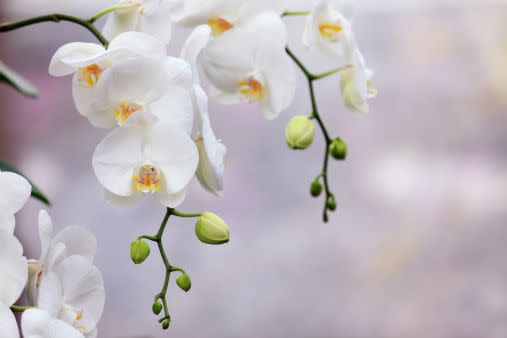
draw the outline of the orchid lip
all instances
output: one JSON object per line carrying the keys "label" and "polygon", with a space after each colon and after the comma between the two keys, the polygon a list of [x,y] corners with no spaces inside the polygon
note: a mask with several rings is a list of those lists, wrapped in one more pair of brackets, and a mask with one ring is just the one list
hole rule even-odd
{"label": "orchid lip", "polygon": [[133,179],[134,188],[136,191],[140,191],[144,193],[154,193],[161,189],[161,175],[160,170],[156,167],[150,164],[146,164],[141,166],[137,174],[134,174]]}
{"label": "orchid lip", "polygon": [[216,37],[222,34],[226,31],[233,28],[234,26],[232,23],[223,18],[217,17],[213,17],[208,20],[208,24],[210,27],[212,31],[212,35]]}

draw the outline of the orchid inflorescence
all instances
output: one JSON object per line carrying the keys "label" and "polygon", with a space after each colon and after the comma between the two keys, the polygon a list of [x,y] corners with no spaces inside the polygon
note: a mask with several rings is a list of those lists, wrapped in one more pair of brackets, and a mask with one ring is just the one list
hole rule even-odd
{"label": "orchid inflorescence", "polygon": [[[171,321],[166,296],[171,274],[178,273],[176,283],[184,291],[190,291],[191,280],[186,271],[169,263],[162,238],[170,217],[198,218],[194,231],[201,242],[214,245],[228,243],[230,234],[228,225],[212,212],[188,214],[175,210],[185,199],[190,181],[196,177],[204,189],[217,196],[222,196],[226,147],[213,131],[208,106],[208,95],[223,104],[257,104],[267,120],[275,119],[292,104],[296,91],[296,69],[300,69],[307,79],[312,109],[311,114],[294,116],[288,123],[285,133],[287,145],[293,149],[306,149],[312,144],[316,131],[315,120],[325,140],[323,169],[311,183],[310,192],[315,198],[325,192],[323,220],[328,222],[328,212],[336,209],[336,201],[328,182],[329,157],[343,161],[348,153],[345,141],[330,134],[318,109],[313,82],[337,74],[341,75],[340,85],[344,106],[352,111],[368,112],[368,100],[377,94],[371,86],[372,73],[366,66],[352,30],[351,20],[353,9],[347,0],[317,0],[312,11],[287,11],[288,0],[207,0],[121,0],[115,5],[105,9],[88,19],[62,14],[50,14],[0,26],[0,33],[42,22],[73,22],[89,30],[97,38],[98,43],[73,42],[58,48],[50,62],[49,73],[55,77],[72,75],[72,94],[76,109],[92,126],[108,130],[108,134],[98,143],[92,159],[92,167],[104,191],[105,200],[114,204],[128,206],[148,196],[153,197],[166,208],[163,220],[155,235],[141,235],[131,243],[131,259],[136,264],[142,264],[150,254],[150,241],[158,248],[166,271],[161,291],[155,295],[152,310],[165,330]],[[20,337],[12,312],[24,312],[21,326],[25,337],[94,337],[104,304],[104,288],[100,272],[92,265],[96,247],[95,237],[82,227],[67,227],[54,237],[51,219],[44,210],[39,213],[39,230],[42,246],[41,259],[27,261],[18,240],[14,236],[14,216],[34,190],[26,179],[14,172],[1,172],[0,177],[0,262],[7,267],[7,274],[0,278],[0,337]],[[302,40],[304,45],[342,63],[335,68],[320,74],[311,73],[288,46],[288,31],[283,18],[288,16],[306,16],[306,24]],[[166,55],[173,24],[193,28],[178,56]],[[29,96],[35,96],[35,89],[0,63],[1,79]],[[30,307],[14,305],[25,287]],[[103,15],[108,17],[102,32],[95,24]]]}

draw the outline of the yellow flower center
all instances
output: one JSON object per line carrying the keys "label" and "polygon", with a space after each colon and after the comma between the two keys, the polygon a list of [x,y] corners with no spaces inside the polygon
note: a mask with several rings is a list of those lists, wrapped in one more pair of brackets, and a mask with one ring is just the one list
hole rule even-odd
{"label": "yellow flower center", "polygon": [[128,118],[134,113],[138,111],[143,109],[143,106],[140,105],[136,103],[130,102],[121,102],[118,107],[114,109],[116,119],[118,124],[118,125],[123,126]]}
{"label": "yellow flower center", "polygon": [[226,31],[232,28],[233,28],[233,24],[226,20],[222,18],[217,17],[213,17],[208,20],[208,25],[210,26],[212,31],[212,35],[216,37],[222,34]]}
{"label": "yellow flower center", "polygon": [[97,64],[93,64],[86,67],[79,69],[78,74],[78,79],[80,84],[85,87],[93,87],[99,80],[101,75],[104,70],[98,65]]}
{"label": "yellow flower center", "polygon": [[154,193],[160,189],[160,185],[161,175],[159,170],[153,165],[148,164],[142,166],[139,170],[138,174],[133,176],[134,190],[146,193]]}
{"label": "yellow flower center", "polygon": [[239,90],[241,95],[245,98],[247,102],[252,102],[259,101],[263,100],[265,95],[264,92],[264,88],[262,84],[258,80],[251,76],[250,76],[245,79],[239,82]]}
{"label": "yellow flower center", "polygon": [[319,25],[319,31],[322,37],[327,40],[332,41],[334,42],[339,40],[341,38],[341,34],[343,30],[343,26],[339,24],[325,23],[323,23]]}

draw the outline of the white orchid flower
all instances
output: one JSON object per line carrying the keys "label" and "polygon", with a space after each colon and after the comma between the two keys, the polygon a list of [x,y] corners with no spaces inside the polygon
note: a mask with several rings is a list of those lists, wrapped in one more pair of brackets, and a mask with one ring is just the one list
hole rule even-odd
{"label": "white orchid flower", "polygon": [[205,1],[199,0],[185,0],[180,2],[180,5],[173,10],[173,17],[175,21],[183,25],[190,26],[209,25],[212,31],[212,35],[216,38],[227,32],[243,28],[248,25],[251,18],[262,12],[271,12],[279,17],[286,8],[287,0],[258,0],[254,1],[248,0],[209,0]]}
{"label": "white orchid flower", "polygon": [[76,331],[87,337],[96,337],[96,326],[102,315],[105,299],[104,285],[101,273],[92,264],[89,260],[82,256],[74,255],[67,258],[52,272],[45,277],[41,284],[37,307],[46,313],[40,312],[31,316],[38,317],[42,324],[33,319],[23,319],[23,333],[27,330],[36,332],[42,329],[48,330],[52,326],[65,327],[58,320],[68,324],[76,330],[65,329],[77,337]]}
{"label": "white orchid flower", "polygon": [[266,13],[258,16],[255,25],[267,31],[280,32],[285,32],[284,37],[279,34],[275,34],[271,37],[263,34],[259,35],[254,32],[232,32],[210,43],[202,55],[203,68],[206,75],[211,84],[209,91],[211,95],[224,104],[249,103],[259,103],[267,119],[274,119],[284,110],[288,107],[294,98],[296,86],[296,78],[294,65],[286,54],[284,49],[287,41],[286,32],[283,24],[275,14]]}
{"label": "white orchid flower", "polygon": [[122,60],[139,56],[149,57],[155,59],[159,59],[166,56],[166,47],[163,42],[146,34],[137,32],[127,32],[117,36],[117,37],[111,41],[107,49],[100,44],[76,42],[70,43],[59,48],[52,59],[49,68],[49,73],[54,76],[63,76],[74,74],[72,85],[72,89],[74,102],[79,113],[86,117],[88,114],[90,105],[93,103],[96,96],[96,88],[106,70],[114,64]]}
{"label": "white orchid flower", "polygon": [[142,32],[155,37],[161,40],[165,43],[169,43],[171,37],[172,25],[171,15],[176,4],[176,0],[120,0],[115,7],[122,8],[113,12],[109,16],[103,29],[103,33],[107,39],[112,39],[124,32],[133,31]]}
{"label": "white orchid flower", "polygon": [[9,172],[0,172],[0,230],[5,230],[12,234],[15,226],[15,220],[14,215],[25,205],[29,198],[31,193],[31,186],[25,178],[15,173]]}
{"label": "white orchid flower", "polygon": [[[157,123],[147,126],[139,125],[132,121],[128,121],[125,126],[114,130],[102,140],[97,147],[92,160],[93,168],[98,179],[108,191],[107,199],[120,203],[124,203],[138,200],[147,194],[152,194],[164,205],[168,207],[176,207],[184,200],[186,193],[186,186],[194,175],[198,164],[198,152],[196,146],[184,129],[169,124]],[[138,117],[149,113],[141,112]]]}
{"label": "white orchid flower", "polygon": [[[95,127],[111,128],[124,125],[129,118],[143,111],[152,111],[152,104],[157,111],[164,108],[164,104],[167,103],[167,109],[173,107],[174,92],[178,90],[173,88],[178,86],[182,77],[188,77],[190,83],[190,67],[184,61],[168,57],[156,61],[150,58],[140,57],[118,63],[105,72],[101,82],[97,85],[97,96],[95,102],[90,106],[88,118]],[[160,118],[164,119],[166,114],[162,110]],[[170,97],[159,102],[166,94]],[[191,107],[191,99],[187,93],[187,98]]]}
{"label": "white orchid flower", "polygon": [[313,48],[315,47],[324,53],[331,56],[342,56],[345,52],[349,38],[352,34],[352,29],[351,20],[353,11],[350,0],[319,0],[310,14],[307,18],[307,22],[303,36],[303,43],[308,47]]}
{"label": "white orchid flower", "polygon": [[195,139],[198,148],[199,156],[199,163],[196,174],[199,181],[205,189],[219,196],[223,194],[224,159],[226,154],[226,148],[221,141],[217,139],[212,129],[208,111],[208,99],[200,84],[197,66],[197,60],[201,52],[207,45],[211,36],[211,28],[206,25],[201,25],[196,28],[188,38],[182,50],[181,58],[185,60],[192,66],[194,83],[193,88],[193,95],[196,114],[200,123],[197,135]]}
{"label": "white orchid flower", "polygon": [[366,67],[364,57],[355,47],[352,51],[353,55],[353,67],[345,70],[341,73],[341,81],[340,83],[342,95],[346,107],[352,111],[365,113],[369,111],[369,100],[377,96],[378,91],[372,87],[373,72]]}
{"label": "white orchid flower", "polygon": [[78,255],[92,262],[95,256],[97,244],[94,235],[89,231],[83,227],[73,226],[66,227],[53,237],[53,223],[47,211],[41,210],[38,217],[39,234],[41,242],[41,256],[39,260],[29,260],[29,278],[27,286],[27,294],[30,305],[37,306],[41,284],[48,274],[56,270],[63,261],[67,258],[74,255]]}
{"label": "white orchid flower", "polygon": [[27,281],[28,274],[27,261],[23,254],[23,249],[20,243],[9,231],[4,230],[0,230],[0,268],[1,272],[0,277],[0,337],[11,338],[18,338],[19,336],[16,320],[10,308],[19,298]]}

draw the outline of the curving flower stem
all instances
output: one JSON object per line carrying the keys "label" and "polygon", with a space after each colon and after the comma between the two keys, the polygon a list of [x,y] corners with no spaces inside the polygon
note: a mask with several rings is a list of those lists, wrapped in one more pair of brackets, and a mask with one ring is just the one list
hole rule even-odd
{"label": "curving flower stem", "polygon": [[88,22],[92,24],[100,18],[112,12],[125,9],[128,9],[136,5],[132,3],[133,4],[122,5],[118,5],[109,7],[99,12],[93,16],[89,19],[88,18]]}
{"label": "curving flower stem", "polygon": [[187,214],[183,213],[171,208],[167,208],[166,213],[162,222],[156,235],[152,236],[146,235],[139,236],[138,239],[145,239],[156,243],[160,253],[166,271],[163,286],[161,292],[154,296],[154,300],[155,302],[161,299],[164,311],[164,315],[159,321],[161,324],[165,319],[170,320],[170,316],[168,308],[166,296],[170,278],[171,273],[176,271],[186,275],[186,271],[179,267],[171,265],[167,257],[164,246],[162,240],[165,229],[168,222],[169,218],[173,215],[177,217],[199,217],[201,214]]}
{"label": "curving flower stem", "polygon": [[7,32],[11,31],[28,26],[44,22],[55,22],[57,23],[63,21],[71,22],[80,25],[90,31],[98,40],[103,46],[107,48],[109,42],[102,34],[93,24],[90,20],[64,14],[53,13],[53,14],[39,16],[11,23],[0,24],[0,32]]}
{"label": "curving flower stem", "polygon": [[329,219],[328,211],[333,209],[328,208],[328,202],[330,199],[334,199],[334,195],[330,189],[328,177],[328,172],[330,153],[330,146],[333,141],[320,115],[318,108],[314,87],[314,82],[352,67],[351,65],[347,65],[319,74],[314,74],[310,72],[291,50],[287,46],[286,51],[289,56],[296,64],[303,73],[307,79],[311,101],[312,108],[312,112],[309,117],[316,120],[323,135],[325,142],[325,148],[323,164],[321,173],[317,176],[316,180],[322,178],[324,184],[325,198],[323,212],[323,221],[327,223]]}

